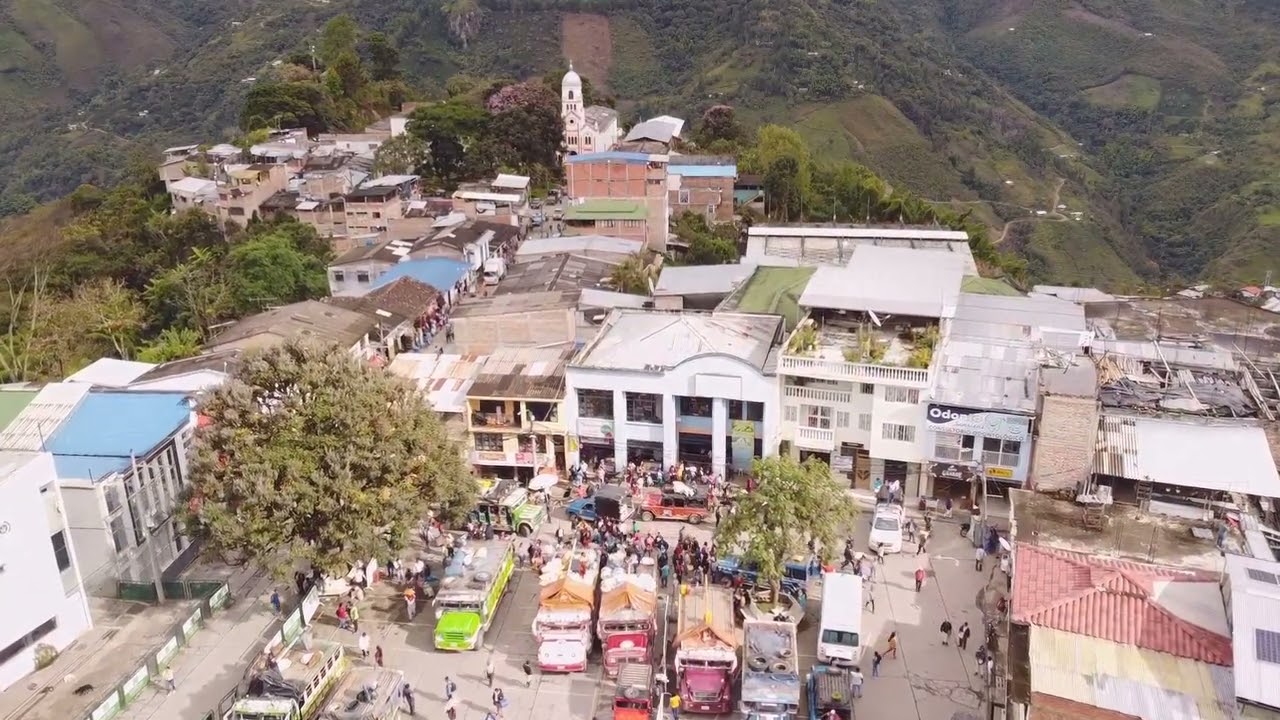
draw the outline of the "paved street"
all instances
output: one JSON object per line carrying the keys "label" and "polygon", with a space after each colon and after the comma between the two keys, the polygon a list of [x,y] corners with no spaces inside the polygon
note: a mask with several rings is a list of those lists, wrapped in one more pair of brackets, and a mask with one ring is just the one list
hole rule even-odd
{"label": "paved street", "polygon": [[[979,637],[983,626],[978,601],[989,574],[973,572],[972,550],[953,523],[937,522],[928,555],[916,556],[910,542],[904,555],[890,556],[879,570],[873,589],[877,611],[864,613],[864,643],[884,650],[889,632],[900,633],[900,657],[884,661],[880,678],[870,678],[870,651],[862,665],[868,681],[857,711],[869,717],[914,717],[924,720],[950,720],[956,711],[976,712],[981,704],[972,651],[978,641],[971,640],[969,653],[942,647],[937,629],[945,616],[957,627],[967,619]],[[612,685],[603,680],[598,660],[587,674],[535,676],[532,687],[525,688],[521,664],[527,659],[536,662],[536,647],[529,627],[536,609],[537,577],[520,569],[487,637],[485,651],[456,654],[437,653],[432,646],[432,613],[420,613],[413,622],[404,622],[402,604],[386,585],[373,589],[361,622],[384,651],[387,666],[403,670],[419,696],[419,715],[439,718],[443,701],[443,676],[448,673],[460,687],[459,716],[465,720],[482,720],[489,707],[489,689],[484,686],[483,666],[491,653],[498,671],[496,685],[503,688],[512,703],[503,720],[610,718]],[[248,638],[260,634],[268,587],[260,582],[246,586],[265,594],[262,598],[241,597],[245,626],[238,632],[209,633],[208,641],[219,640],[221,647],[203,647],[186,662],[180,662],[179,692],[169,696],[161,694],[129,714],[130,719],[197,718],[226,690],[224,686],[257,648],[245,648]],[[355,636],[334,626],[332,601],[321,608],[316,636],[340,639],[355,653]],[[814,616],[800,632],[802,674],[812,664],[816,647],[818,603],[814,600]],[[914,592],[912,576],[919,562],[925,562],[929,577],[921,593]],[[673,539],[680,528],[678,523],[656,522],[648,524]],[[864,547],[870,513],[861,515],[857,546]],[[710,528],[687,528],[701,539],[710,536]],[[543,532],[550,536],[555,526],[547,526]]]}

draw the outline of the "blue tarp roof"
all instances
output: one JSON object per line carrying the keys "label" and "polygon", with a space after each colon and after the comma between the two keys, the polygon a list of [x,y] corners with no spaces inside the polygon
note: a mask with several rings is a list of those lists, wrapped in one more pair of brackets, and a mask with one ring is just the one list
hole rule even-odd
{"label": "blue tarp roof", "polygon": [[448,258],[426,258],[398,263],[379,277],[372,287],[376,289],[386,285],[402,277],[409,277],[445,292],[452,290],[456,283],[468,274],[470,268],[468,263]]}
{"label": "blue tarp roof", "polygon": [[185,393],[137,392],[90,392],[56,432],[47,444],[60,478],[69,479],[95,479],[129,466],[131,454],[143,458],[189,421],[191,410]]}
{"label": "blue tarp roof", "polygon": [[681,165],[671,164],[668,169],[669,174],[675,174],[690,177],[720,177],[737,178],[737,165]]}
{"label": "blue tarp roof", "polygon": [[650,156],[645,153],[618,151],[606,151],[602,152],[571,155],[565,161],[570,164],[605,161],[616,161],[630,163],[647,163]]}

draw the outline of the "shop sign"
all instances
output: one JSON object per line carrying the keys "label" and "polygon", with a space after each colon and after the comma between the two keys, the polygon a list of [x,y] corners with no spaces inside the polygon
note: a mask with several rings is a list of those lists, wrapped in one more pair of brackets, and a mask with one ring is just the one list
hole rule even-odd
{"label": "shop sign", "polygon": [[986,472],[987,476],[998,479],[1007,480],[1013,480],[1015,472],[1014,469],[1005,467],[987,467]]}
{"label": "shop sign", "polygon": [[974,476],[974,471],[972,467],[965,465],[954,463],[931,462],[929,465],[929,471],[932,477],[936,481],[957,481],[968,482],[972,480]]}
{"label": "shop sign", "polygon": [[969,435],[1022,442],[1028,439],[1028,418],[1024,416],[1006,414],[938,404],[928,404],[926,419],[927,428],[933,431],[965,435]]}
{"label": "shop sign", "polygon": [[478,463],[509,463],[510,459],[507,453],[498,451],[474,451],[472,454],[473,462]]}
{"label": "shop sign", "polygon": [[854,457],[850,455],[843,455],[841,454],[832,456],[832,462],[831,469],[835,472],[852,472],[854,463]]}
{"label": "shop sign", "polygon": [[578,435],[584,439],[597,439],[612,440],[614,436],[612,421],[604,419],[592,418],[579,418],[577,425]]}

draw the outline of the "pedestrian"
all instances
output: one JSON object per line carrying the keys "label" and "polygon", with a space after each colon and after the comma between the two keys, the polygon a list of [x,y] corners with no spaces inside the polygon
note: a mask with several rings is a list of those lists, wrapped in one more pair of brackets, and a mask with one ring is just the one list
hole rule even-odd
{"label": "pedestrian", "polygon": [[345,630],[350,628],[350,619],[349,610],[344,602],[340,602],[335,612],[339,629]]}
{"label": "pedestrian", "polygon": [[962,650],[967,650],[967,642],[971,633],[968,622],[966,620],[960,627],[957,634],[957,647]]}
{"label": "pedestrian", "polygon": [[486,662],[484,671],[488,687],[492,687],[495,674],[495,669],[492,656],[490,656]]}
{"label": "pedestrian", "polygon": [[949,645],[950,638],[953,627],[951,622],[947,619],[944,619],[940,626],[939,630],[942,635],[942,645]]}
{"label": "pedestrian", "polygon": [[989,684],[993,682],[994,661],[994,657],[992,654],[988,654],[985,662],[983,666],[983,672],[984,680]]}
{"label": "pedestrian", "polygon": [[448,699],[445,704],[445,714],[448,720],[457,720],[456,707],[457,703],[456,699]]}
{"label": "pedestrian", "polygon": [[411,716],[416,715],[416,700],[414,692],[410,684],[407,681],[402,687],[402,696],[408,707],[408,711]]}
{"label": "pedestrian", "polygon": [[501,717],[502,711],[508,707],[509,703],[502,689],[499,688],[494,690],[493,697],[493,701],[496,713]]}
{"label": "pedestrian", "polygon": [[445,676],[444,681],[444,689],[446,701],[452,700],[457,689],[456,683],[449,676]]}
{"label": "pedestrian", "polygon": [[897,658],[898,642],[896,631],[891,633],[888,639],[888,647],[885,656],[888,657]]}
{"label": "pedestrian", "polygon": [[370,653],[370,638],[367,631],[362,633],[358,636],[358,648],[361,654],[362,658],[368,658]]}
{"label": "pedestrian", "polygon": [[857,698],[862,697],[862,687],[864,680],[863,676],[858,666],[854,666],[850,675],[851,691],[852,697]]}
{"label": "pedestrian", "polygon": [[375,646],[374,653],[374,657],[375,665],[380,668],[384,667],[383,650],[380,645]]}
{"label": "pedestrian", "polygon": [[975,548],[974,558],[975,556],[975,571],[980,572],[983,570],[983,566],[986,553],[985,548],[980,545]]}
{"label": "pedestrian", "polygon": [[526,659],[521,666],[526,678],[526,687],[530,687],[532,678],[533,670],[530,661]]}
{"label": "pedestrian", "polygon": [[914,575],[915,585],[915,590],[918,594],[921,590],[925,579],[925,572],[923,568],[917,568]]}
{"label": "pedestrian", "polygon": [[872,592],[871,588],[866,588],[864,596],[864,610],[868,607],[870,608],[870,612],[874,614],[875,610],[875,601],[874,592]]}
{"label": "pedestrian", "polygon": [[280,614],[282,610],[282,602],[281,597],[278,591],[273,589],[270,599],[270,603],[275,614]]}
{"label": "pedestrian", "polygon": [[171,666],[166,666],[162,672],[162,677],[167,693],[173,693],[176,689],[176,680]]}
{"label": "pedestrian", "polygon": [[930,534],[929,530],[924,530],[919,533],[917,545],[917,555],[924,553]]}
{"label": "pedestrian", "polygon": [[416,599],[416,593],[413,587],[411,586],[406,588],[403,595],[406,606],[406,611],[408,620],[411,621],[415,618],[417,608]]}
{"label": "pedestrian", "polygon": [[877,543],[875,547],[876,559],[877,564],[884,564],[885,560],[884,557],[885,553],[884,551],[884,547],[882,543]]}
{"label": "pedestrian", "polygon": [[682,704],[682,699],[678,693],[672,693],[669,703],[669,708],[671,712],[672,720],[679,720],[681,706]]}
{"label": "pedestrian", "polygon": [[353,632],[359,632],[359,618],[360,614],[358,604],[352,601],[349,611],[349,615],[351,622],[351,627]]}
{"label": "pedestrian", "polygon": [[872,666],[872,677],[878,677],[880,666],[884,656],[878,651],[873,651]]}

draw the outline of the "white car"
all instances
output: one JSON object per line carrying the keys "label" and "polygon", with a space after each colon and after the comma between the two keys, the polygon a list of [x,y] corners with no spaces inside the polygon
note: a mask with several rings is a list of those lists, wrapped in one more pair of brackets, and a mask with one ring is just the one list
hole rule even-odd
{"label": "white car", "polygon": [[868,549],[874,553],[878,544],[884,553],[894,553],[901,552],[902,548],[903,508],[899,504],[881,503],[876,507],[868,540]]}

